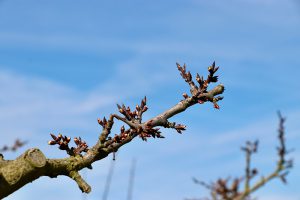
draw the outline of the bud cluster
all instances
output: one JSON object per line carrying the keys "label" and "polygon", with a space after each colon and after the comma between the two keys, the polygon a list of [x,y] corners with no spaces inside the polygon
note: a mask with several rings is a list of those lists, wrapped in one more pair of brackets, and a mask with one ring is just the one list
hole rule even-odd
{"label": "bud cluster", "polygon": [[123,125],[120,129],[120,134],[116,134],[113,138],[113,140],[112,138],[113,142],[118,143],[120,143],[124,141],[131,133],[131,129],[125,130],[125,128]]}
{"label": "bud cluster", "polygon": [[161,129],[157,128],[153,128],[152,126],[146,125],[146,126],[145,130],[139,132],[139,134],[140,138],[144,141],[147,141],[147,138],[151,137],[156,138],[164,138],[164,137],[159,130]]}
{"label": "bud cluster", "polygon": [[249,154],[252,154],[257,152],[257,150],[259,142],[257,139],[255,142],[248,141],[246,142],[246,146],[242,147],[241,148],[242,151],[244,151]]}
{"label": "bud cluster", "polygon": [[177,67],[180,72],[180,74],[182,77],[187,83],[192,82],[192,76],[190,72],[191,71],[186,71],[186,64],[182,65],[184,66],[182,68],[179,63],[176,63]]}
{"label": "bud cluster", "polygon": [[99,125],[101,125],[104,129],[107,125],[107,121],[105,117],[104,116],[103,120],[102,120],[98,118],[97,120]]}
{"label": "bud cluster", "polygon": [[79,155],[83,152],[87,152],[88,150],[88,146],[85,141],[81,141],[83,140],[79,137],[80,138],[75,137],[74,140],[75,145],[76,143],[76,147],[69,147],[69,143],[71,140],[71,138],[66,136],[64,136],[61,134],[60,134],[57,136],[53,135],[55,134],[50,134],[53,139],[48,142],[49,145],[59,145],[59,149],[61,150],[65,150],[70,156]]}
{"label": "bud cluster", "polygon": [[182,132],[182,131],[186,130],[186,126],[181,124],[176,124],[174,128],[175,128],[177,132],[181,134]]}
{"label": "bud cluster", "polygon": [[176,124],[176,122],[171,122],[167,121],[167,123],[163,126],[166,128],[172,128],[176,130],[177,132],[181,134],[183,130],[184,131],[186,130],[186,126],[182,124]]}
{"label": "bud cluster", "polygon": [[[219,105],[217,103],[218,101],[223,99],[223,97],[219,97],[207,98],[203,97],[203,94],[208,93],[207,89],[210,83],[214,83],[218,81],[218,76],[213,75],[217,72],[217,70],[220,68],[215,66],[215,62],[214,61],[212,65],[208,67],[208,71],[209,73],[207,77],[207,79],[205,79],[197,73],[196,78],[197,83],[198,81],[199,86],[196,86],[192,79],[192,76],[190,72],[186,71],[186,67],[185,63],[182,68],[177,62],[177,67],[183,79],[189,84],[191,88],[191,92],[192,96],[196,98],[199,104],[202,104],[208,101],[210,101],[214,104],[214,108],[219,109]],[[183,93],[184,100],[185,99],[189,98],[189,97],[186,93]]]}
{"label": "bud cluster", "polygon": [[85,141],[82,140],[81,137],[77,138],[77,137],[74,138],[74,142],[76,145],[75,149],[73,146],[71,149],[74,153],[76,155],[81,154],[83,152],[87,152],[88,150],[88,146]]}
{"label": "bud cluster", "polygon": [[193,180],[196,184],[200,184],[202,186],[206,188],[210,191],[213,196],[213,200],[232,200],[240,196],[241,194],[241,192],[239,192],[240,183],[242,182],[242,179],[238,178],[235,178],[230,184],[230,180],[229,178],[225,179],[219,179],[215,182],[208,184],[202,181],[200,181],[194,178]]}
{"label": "bud cluster", "polygon": [[143,130],[141,127],[137,129],[130,128],[130,129],[125,130],[125,128],[123,125],[120,129],[120,134],[116,134],[112,139],[112,142],[117,143],[121,143],[129,137],[134,135],[138,135],[143,141],[147,141],[147,138],[151,137],[156,138],[164,138],[164,136],[162,136],[160,130],[159,132],[159,128],[152,128],[151,126],[147,126],[146,124],[146,128]]}
{"label": "bud cluster", "polygon": [[217,195],[222,197],[222,199],[234,199],[241,195],[240,194],[238,190],[241,182],[241,180],[237,178],[232,181],[231,185],[230,186],[229,179],[218,179],[216,183],[214,184],[213,189],[213,190]]}
{"label": "bud cluster", "polygon": [[142,114],[148,110],[148,107],[146,105],[146,95],[142,100],[140,105],[136,105],[135,110],[131,111],[131,108],[129,106],[127,107],[123,104],[121,107],[118,103],[117,106],[118,108],[120,113],[125,116],[126,119],[131,121],[132,120],[138,120],[140,123],[142,119]]}
{"label": "bud cluster", "polygon": [[217,82],[218,80],[218,76],[214,76],[214,75],[217,71],[220,68],[215,66],[215,62],[212,62],[214,63],[210,66],[208,68],[209,75],[208,75],[206,80],[204,80],[203,76],[201,76],[197,73],[196,77],[196,81],[199,83],[200,91],[200,92],[204,93],[202,92],[207,92],[208,85],[211,83]]}

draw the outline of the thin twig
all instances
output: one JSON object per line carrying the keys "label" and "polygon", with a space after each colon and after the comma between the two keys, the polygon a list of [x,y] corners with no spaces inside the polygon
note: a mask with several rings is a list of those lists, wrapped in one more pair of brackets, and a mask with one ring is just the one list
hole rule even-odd
{"label": "thin twig", "polygon": [[132,162],[131,168],[130,170],[129,183],[128,187],[127,200],[132,200],[133,191],[134,185],[135,172],[136,168],[136,159],[133,159]]}
{"label": "thin twig", "polygon": [[[245,175],[239,178],[235,178],[229,185],[229,179],[219,179],[215,182],[211,184],[208,184],[202,181],[200,181],[194,178],[194,182],[204,187],[210,191],[212,200],[249,200],[251,199],[250,195],[270,181],[275,178],[279,178],[284,183],[286,183],[286,177],[293,164],[292,160],[287,160],[285,156],[289,153],[286,148],[285,135],[285,131],[284,127],[285,117],[284,119],[278,111],[279,123],[278,134],[279,146],[277,149],[279,159],[275,168],[269,175],[263,177],[251,186],[250,182],[254,176],[258,174],[258,170],[255,168],[251,168],[251,158],[252,154],[257,152],[258,145],[258,141],[253,142],[247,141],[245,146],[241,148],[245,153],[246,160]],[[245,182],[244,189],[240,191],[240,184],[243,180]]]}
{"label": "thin twig", "polygon": [[107,200],[108,198],[110,187],[112,181],[112,177],[114,172],[115,161],[113,160],[111,160],[109,170],[105,184],[105,186],[103,194],[102,200]]}
{"label": "thin twig", "polygon": [[4,145],[1,149],[0,147],[0,153],[1,153],[9,151],[15,152],[16,150],[22,147],[26,144],[27,144],[27,141],[21,141],[20,139],[16,139],[13,145],[11,146]]}

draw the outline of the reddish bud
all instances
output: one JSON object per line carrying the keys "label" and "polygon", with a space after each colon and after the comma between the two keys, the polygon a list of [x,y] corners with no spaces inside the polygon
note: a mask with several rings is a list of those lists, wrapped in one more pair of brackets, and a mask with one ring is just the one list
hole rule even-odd
{"label": "reddish bud", "polygon": [[74,139],[75,144],[78,145],[80,144],[80,142],[78,138],[76,136]]}
{"label": "reddish bud", "polygon": [[214,103],[214,107],[215,109],[219,109],[219,105],[216,103]]}
{"label": "reddish bud", "polygon": [[146,112],[148,109],[149,108],[145,105],[143,108],[142,112]]}
{"label": "reddish bud", "polygon": [[51,145],[55,145],[56,143],[56,142],[52,140],[47,142],[49,143],[47,144]]}
{"label": "reddish bud", "polygon": [[139,111],[140,111],[140,109],[139,105],[136,105],[136,110]]}
{"label": "reddish bud", "polygon": [[189,98],[187,97],[189,96],[185,93],[182,94],[185,99]]}
{"label": "reddish bud", "polygon": [[50,133],[51,137],[55,140],[58,138],[53,134]]}
{"label": "reddish bud", "polygon": [[121,128],[121,132],[122,134],[125,130],[125,127],[123,125]]}

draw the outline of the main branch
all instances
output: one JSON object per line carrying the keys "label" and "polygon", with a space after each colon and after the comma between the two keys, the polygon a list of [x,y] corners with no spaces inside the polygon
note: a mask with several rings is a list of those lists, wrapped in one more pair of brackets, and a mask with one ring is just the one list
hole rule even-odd
{"label": "main branch", "polygon": [[[117,114],[111,114],[108,119],[98,119],[98,123],[102,126],[102,131],[95,145],[90,148],[81,138],[74,138],[75,147],[69,147],[71,138],[60,134],[58,136],[51,134],[52,139],[48,145],[58,145],[59,149],[65,151],[70,156],[60,159],[47,159],[39,149],[35,148],[30,149],[14,160],[5,160],[1,153],[0,162],[0,198],[5,197],[19,189],[25,185],[37,179],[42,176],[47,176],[53,178],[61,175],[68,176],[76,182],[82,192],[89,193],[91,188],[80,175],[79,171],[84,168],[92,169],[92,163],[106,157],[111,153],[115,153],[119,148],[128,143],[138,136],[143,140],[147,140],[148,137],[159,138],[164,138],[157,127],[174,128],[179,134],[186,129],[184,125],[168,121],[171,117],[184,111],[188,108],[198,103],[202,104],[206,102],[212,102],[215,108],[219,109],[217,102],[224,97],[216,96],[224,92],[224,85],[217,85],[209,91],[208,86],[212,83],[217,82],[217,76],[213,76],[218,69],[214,62],[208,69],[209,74],[205,80],[197,74],[196,80],[198,83],[198,87],[193,81],[190,72],[186,72],[186,66],[181,67],[178,63],[177,67],[180,72],[182,77],[190,86],[191,96],[188,96],[185,92],[183,95],[184,99],[179,102],[174,106],[158,115],[144,122],[142,120],[143,113],[147,111],[146,101],[146,97],[142,99],[141,103],[133,110],[129,107],[117,105],[121,115]],[[121,121],[127,125],[127,130],[124,126],[120,127],[120,132],[111,137],[111,130],[116,119]]]}

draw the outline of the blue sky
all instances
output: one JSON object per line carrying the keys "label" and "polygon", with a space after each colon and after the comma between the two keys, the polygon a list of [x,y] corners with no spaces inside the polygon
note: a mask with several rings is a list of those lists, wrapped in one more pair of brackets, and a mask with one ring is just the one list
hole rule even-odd
{"label": "blue sky", "polygon": [[[191,177],[196,177],[202,180],[211,181],[223,176],[243,174],[244,158],[239,148],[247,140],[260,139],[261,144],[258,155],[254,157],[256,166],[265,174],[276,164],[276,138],[277,120],[276,111],[280,110],[288,119],[286,124],[288,145],[296,149],[291,155],[295,160],[295,166],[288,178],[290,184],[283,186],[277,179],[254,195],[264,200],[275,199],[299,200],[299,193],[297,187],[300,177],[298,161],[300,160],[299,146],[300,88],[299,78],[300,72],[300,3],[292,0],[256,0],[202,1],[198,0],[148,1],[127,0],[123,1],[69,0],[36,1],[2,0],[0,4],[0,131],[2,138],[0,145],[12,143],[16,137],[28,140],[29,144],[18,152],[19,153],[30,147],[40,147],[48,157],[65,157],[64,153],[53,147],[48,147],[49,133],[62,133],[73,137],[79,135],[91,145],[95,142],[100,131],[96,118],[106,116],[117,111],[115,103],[123,103],[134,106],[146,94],[148,98],[149,110],[146,115],[146,119],[163,111],[179,101],[183,92],[188,92],[189,88],[179,76],[175,63],[186,63],[193,74],[199,73],[205,75],[207,67],[214,61],[220,66],[220,82],[226,86],[225,98],[220,104],[221,110],[214,110],[210,104],[194,106],[181,115],[174,117],[174,121],[188,125],[188,129],[182,136],[171,130],[164,130],[165,140],[151,140],[146,143],[138,139],[121,149],[118,154],[109,199],[126,199],[129,172],[132,158],[137,159],[137,170],[133,198],[141,200],[183,199],[187,197],[202,197],[208,195],[207,191],[192,183]],[[57,192],[61,199],[81,199],[82,195],[74,182],[64,177],[51,179],[45,177],[31,183],[7,198],[16,200],[31,199],[39,199],[42,195],[45,200],[57,198]],[[101,199],[111,157],[94,164],[94,170],[84,172],[93,190],[85,199],[93,200]],[[14,158],[17,154],[7,153],[6,158]]]}

